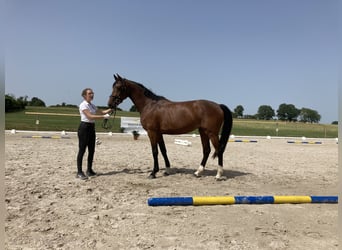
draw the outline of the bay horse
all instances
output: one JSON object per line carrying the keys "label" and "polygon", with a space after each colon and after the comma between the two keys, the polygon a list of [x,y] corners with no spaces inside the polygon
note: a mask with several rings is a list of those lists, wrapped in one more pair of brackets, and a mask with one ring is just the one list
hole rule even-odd
{"label": "bay horse", "polygon": [[[141,84],[121,77],[119,74],[114,75],[114,82],[112,88],[112,93],[109,98],[108,103],[108,107],[115,108],[127,98],[130,98],[139,112],[142,126],[147,132],[151,144],[154,163],[153,169],[148,178],[155,178],[156,174],[159,170],[158,155],[158,145],[165,162],[166,169],[164,175],[169,175],[170,165],[165,144],[163,138],[163,134],[183,134],[198,129],[201,139],[203,153],[204,154],[198,170],[193,174],[198,177],[202,175],[209,155],[211,151],[210,144],[210,140],[215,149],[213,158],[218,157],[218,166],[216,179],[221,179],[223,172],[223,154],[229,139],[233,121],[231,112],[227,106],[206,100],[197,100],[178,102],[171,101],[162,96],[158,96]],[[219,139],[219,133],[222,126],[221,136]]]}

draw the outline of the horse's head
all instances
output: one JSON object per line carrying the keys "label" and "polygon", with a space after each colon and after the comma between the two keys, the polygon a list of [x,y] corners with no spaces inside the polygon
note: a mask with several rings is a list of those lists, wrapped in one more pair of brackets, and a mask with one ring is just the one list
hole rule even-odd
{"label": "horse's head", "polygon": [[114,75],[113,75],[115,80],[112,87],[112,93],[109,97],[108,106],[112,108],[114,108],[119,105],[122,101],[128,97],[127,86],[125,79],[124,79],[118,74]]}

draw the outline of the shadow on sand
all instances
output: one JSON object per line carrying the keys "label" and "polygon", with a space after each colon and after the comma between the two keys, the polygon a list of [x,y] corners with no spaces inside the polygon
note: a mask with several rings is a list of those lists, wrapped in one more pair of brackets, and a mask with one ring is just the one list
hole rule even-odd
{"label": "shadow on sand", "polygon": [[[121,174],[146,174],[147,177],[150,172],[150,170],[146,171],[146,169],[144,170],[138,168],[128,169],[130,168],[125,168],[121,170],[116,170],[102,173],[98,173],[98,176],[109,176]],[[232,179],[241,176],[249,175],[250,173],[226,169],[224,169],[223,178],[223,180]],[[195,169],[191,169],[182,167],[172,167],[174,168],[170,168],[169,175],[174,175],[181,174],[192,175],[194,176]],[[204,177],[207,176],[216,176],[218,170],[214,169],[205,169],[202,176]],[[159,176],[163,175],[165,171],[165,168],[161,168],[159,172]]]}

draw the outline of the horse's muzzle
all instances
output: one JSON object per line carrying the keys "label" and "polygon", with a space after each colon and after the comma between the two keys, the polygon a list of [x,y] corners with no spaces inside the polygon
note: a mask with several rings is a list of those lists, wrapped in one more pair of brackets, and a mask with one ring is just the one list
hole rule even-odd
{"label": "horse's muzzle", "polygon": [[122,101],[122,99],[120,97],[116,96],[110,96],[113,98],[112,102],[108,103],[108,106],[111,108],[116,108]]}
{"label": "horse's muzzle", "polygon": [[120,104],[121,102],[122,104],[122,99],[120,97],[116,96],[115,98],[114,96],[114,102],[116,106]]}

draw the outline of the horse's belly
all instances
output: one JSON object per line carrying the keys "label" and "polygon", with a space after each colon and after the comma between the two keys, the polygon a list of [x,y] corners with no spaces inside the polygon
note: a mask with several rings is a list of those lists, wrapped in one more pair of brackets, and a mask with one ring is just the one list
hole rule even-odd
{"label": "horse's belly", "polygon": [[187,133],[193,131],[198,128],[199,128],[200,124],[195,122],[193,123],[188,123],[179,122],[175,123],[162,125],[160,128],[160,131],[165,134],[178,134]]}

